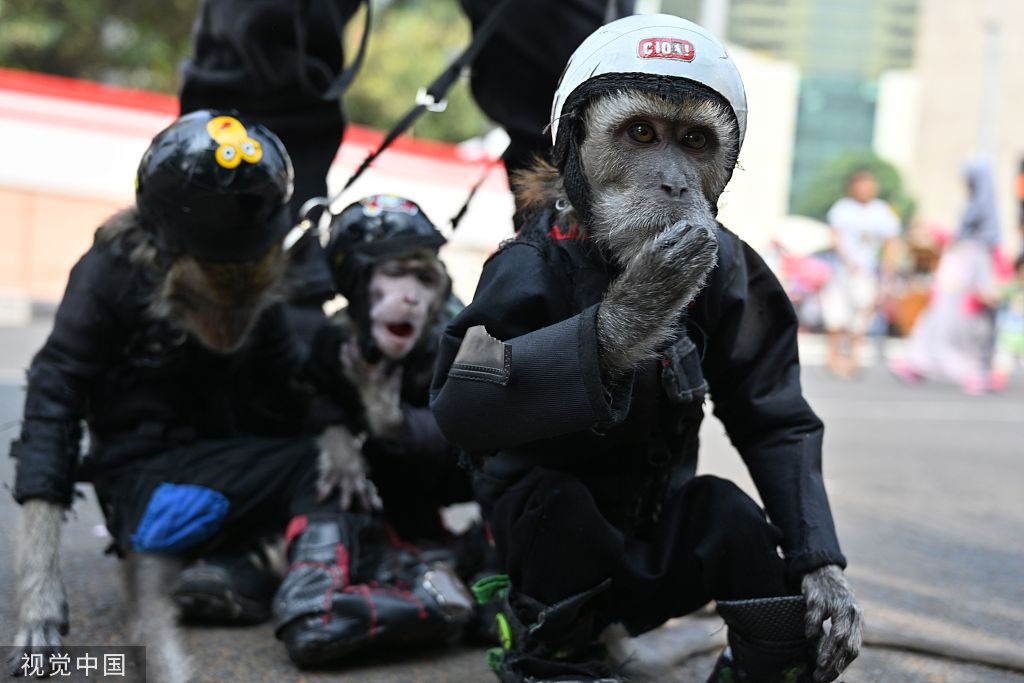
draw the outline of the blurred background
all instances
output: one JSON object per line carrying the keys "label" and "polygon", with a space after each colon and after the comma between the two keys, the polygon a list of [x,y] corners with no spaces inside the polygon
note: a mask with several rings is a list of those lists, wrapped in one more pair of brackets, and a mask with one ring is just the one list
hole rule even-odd
{"label": "blurred background", "polygon": [[[775,240],[800,255],[822,245],[812,222],[791,219],[795,215],[823,221],[831,204],[844,194],[846,176],[856,168],[874,170],[882,198],[895,209],[906,233],[916,226],[952,232],[966,198],[959,166],[967,159],[983,154],[993,161],[1006,250],[1019,250],[1019,178],[1024,158],[1024,130],[1013,115],[1024,105],[1024,72],[1013,67],[1024,59],[1024,3],[1004,0],[638,0],[637,12],[670,12],[696,21],[725,37],[745,79],[750,105],[750,128],[738,171],[721,202],[721,220],[765,253]],[[68,268],[87,243],[99,216],[131,200],[133,170],[147,139],[174,116],[179,64],[188,54],[198,0],[175,0],[158,4],[108,0],[0,0],[0,145],[0,222],[4,249],[0,261],[0,295],[9,316],[25,315],[26,303],[57,300]],[[365,68],[343,100],[350,120],[374,130],[387,129],[408,109],[417,89],[430,81],[469,39],[469,25],[455,1],[379,0]],[[439,175],[431,168],[426,177],[445,181],[419,194],[436,223],[451,217],[476,177],[472,162],[503,149],[501,140],[460,83],[452,92],[446,112],[421,118],[410,136],[460,145],[440,155],[452,163]],[[498,172],[469,213],[456,243],[457,249],[488,253],[510,229],[494,212],[503,207],[504,180]],[[353,129],[336,164],[332,187],[345,177],[376,137]],[[386,155],[377,171],[352,189],[354,199],[383,185],[397,192],[385,168]],[[476,277],[470,259],[459,284],[461,293],[470,294]],[[440,147],[412,148],[413,154],[435,162]],[[362,22],[349,22],[351,43],[358,39]],[[414,45],[416,58],[409,60],[405,45]]]}

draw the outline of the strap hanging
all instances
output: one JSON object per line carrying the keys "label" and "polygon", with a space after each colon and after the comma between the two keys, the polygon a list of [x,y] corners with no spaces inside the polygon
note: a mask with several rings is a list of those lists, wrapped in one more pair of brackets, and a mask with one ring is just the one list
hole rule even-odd
{"label": "strap hanging", "polygon": [[[329,212],[331,207],[393,142],[411,127],[425,111],[443,111],[446,107],[446,94],[462,74],[472,63],[499,27],[499,20],[515,0],[502,0],[489,14],[476,32],[467,48],[426,88],[422,88],[417,92],[415,105],[390,130],[377,148],[368,155],[339,191],[332,196],[311,198],[300,208],[298,224],[285,236],[284,250],[291,250],[310,233],[315,232],[310,213],[319,207]],[[370,28],[370,6],[373,0],[363,0],[367,6],[366,24],[359,51],[352,65],[339,76],[326,93],[337,91],[339,96],[351,81],[362,62]],[[466,203],[453,220],[453,228],[467,211],[469,201],[483,183],[495,162],[491,162],[481,179],[473,189]],[[304,32],[296,28],[301,47],[305,45]],[[303,14],[308,14],[309,0],[303,0]],[[305,72],[300,76],[306,83]]]}
{"label": "strap hanging", "polygon": [[[306,91],[316,93],[325,101],[338,100],[349,87],[361,68],[364,60],[372,25],[372,0],[359,0],[356,11],[359,5],[365,6],[365,14],[363,31],[357,53],[351,64],[329,83],[328,87],[322,91],[314,86],[309,80],[304,63],[300,61],[298,72],[298,80]],[[306,55],[306,27],[310,19],[311,7],[314,0],[301,0],[299,8],[295,15],[294,27],[297,50],[300,55]],[[344,31],[345,22],[335,0],[329,0],[328,7],[332,21],[339,35]]]}
{"label": "strap hanging", "polygon": [[376,150],[370,153],[348,180],[336,197],[347,190],[394,141],[407,130],[426,111],[443,111],[446,105],[445,96],[465,69],[469,67],[498,28],[498,21],[506,10],[516,0],[503,0],[490,13],[475,34],[469,46],[426,88],[417,93],[416,105],[390,130]]}
{"label": "strap hanging", "polygon": [[473,186],[463,204],[459,210],[450,220],[450,228],[454,232],[465,215],[474,197],[490,175],[494,167],[501,163],[505,153],[509,150],[506,146],[506,150],[496,158],[487,163],[479,179]]}

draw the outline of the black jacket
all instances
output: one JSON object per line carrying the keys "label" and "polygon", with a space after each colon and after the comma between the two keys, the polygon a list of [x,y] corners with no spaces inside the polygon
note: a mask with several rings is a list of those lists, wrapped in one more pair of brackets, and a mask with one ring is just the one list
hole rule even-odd
{"label": "black jacket", "polygon": [[[303,413],[300,397],[292,391],[292,380],[300,359],[280,304],[265,310],[243,348],[226,356],[207,350],[191,336],[148,313],[158,276],[151,269],[133,264],[130,255],[140,237],[139,230],[125,230],[111,238],[101,228],[92,246],[73,268],[50,335],[30,366],[21,439],[12,444],[11,455],[18,460],[14,497],[20,502],[35,497],[68,505],[71,501],[80,451],[81,420],[87,421],[91,439],[90,465],[98,469],[112,468],[196,439],[228,438],[243,435],[286,436],[298,432]],[[129,212],[119,218],[133,221]]]}
{"label": "black jacket", "polygon": [[[569,470],[589,485],[604,515],[629,533],[643,533],[644,523],[656,515],[666,491],[693,472],[704,387],[710,387],[714,410],[746,463],[773,523],[782,529],[788,570],[794,577],[826,564],[846,565],[837,540],[821,474],[822,424],[802,397],[796,339],[797,323],[793,308],[776,278],[752,249],[724,228],[719,229],[719,260],[704,291],[684,315],[687,334],[619,386],[604,386],[599,372],[596,324],[598,305],[614,273],[587,240],[567,237],[554,227],[546,233],[534,230],[505,245],[486,264],[473,303],[445,330],[432,389],[432,405],[443,433],[456,445],[484,457],[474,482],[485,511],[532,466]],[[496,351],[459,350],[468,331],[479,324],[504,344]]]}

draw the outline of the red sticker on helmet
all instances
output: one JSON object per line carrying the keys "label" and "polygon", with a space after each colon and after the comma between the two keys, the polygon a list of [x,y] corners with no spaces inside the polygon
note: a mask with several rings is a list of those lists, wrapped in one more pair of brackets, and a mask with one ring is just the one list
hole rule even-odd
{"label": "red sticker on helmet", "polygon": [[639,42],[637,50],[638,57],[645,59],[661,58],[666,59],[676,59],[691,62],[695,57],[695,49],[693,43],[686,40],[670,38],[647,38]]}

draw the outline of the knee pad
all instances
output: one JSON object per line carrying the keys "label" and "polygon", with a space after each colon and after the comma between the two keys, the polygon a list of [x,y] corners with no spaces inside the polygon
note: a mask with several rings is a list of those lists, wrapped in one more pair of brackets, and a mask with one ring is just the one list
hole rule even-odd
{"label": "knee pad", "polygon": [[184,551],[212,538],[220,529],[230,507],[228,499],[220,492],[206,487],[188,484],[165,483],[159,485],[152,494],[142,517],[131,539],[134,550],[145,553],[170,554]]}

